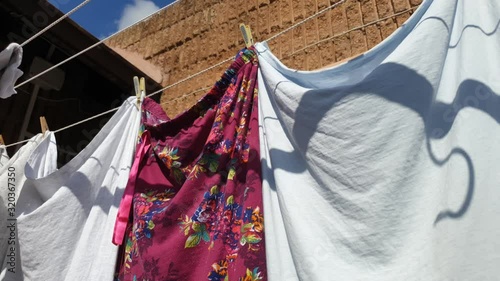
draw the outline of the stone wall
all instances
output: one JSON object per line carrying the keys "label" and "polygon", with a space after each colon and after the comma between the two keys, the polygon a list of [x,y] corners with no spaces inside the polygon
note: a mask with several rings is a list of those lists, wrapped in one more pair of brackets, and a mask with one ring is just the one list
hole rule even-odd
{"label": "stone wall", "polygon": [[[196,0],[180,0],[145,22],[124,32],[107,42],[109,46],[136,53],[163,71],[162,84],[166,87],[235,55],[245,45],[239,30],[239,22],[250,25],[256,42],[264,40],[341,0],[254,0],[248,1],[234,0],[206,1]],[[271,50],[288,66],[295,69],[310,70],[325,67],[365,52],[386,38],[407,20],[423,0],[347,0],[347,1],[269,42]],[[161,104],[171,118],[191,106],[211,87],[231,62],[227,62],[194,78],[175,85],[162,93]]]}

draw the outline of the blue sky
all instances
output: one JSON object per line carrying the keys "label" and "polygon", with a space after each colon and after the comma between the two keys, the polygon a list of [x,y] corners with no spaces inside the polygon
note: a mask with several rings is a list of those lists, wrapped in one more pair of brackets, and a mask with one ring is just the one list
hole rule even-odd
{"label": "blue sky", "polygon": [[[99,38],[103,38],[143,18],[157,10],[173,2],[173,0],[92,0],[87,4],[71,16],[71,18],[95,36]],[[71,10],[84,1],[82,0],[50,0],[48,1],[62,11],[67,12]]]}

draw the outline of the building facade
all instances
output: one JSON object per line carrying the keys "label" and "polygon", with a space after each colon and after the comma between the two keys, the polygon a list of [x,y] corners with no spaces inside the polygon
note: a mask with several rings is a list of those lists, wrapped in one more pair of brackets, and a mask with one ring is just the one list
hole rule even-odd
{"label": "building facade", "polygon": [[[107,44],[113,48],[140,55],[142,58],[161,69],[163,77],[162,86],[169,86],[235,55],[245,45],[239,30],[239,23],[250,25],[255,41],[263,41],[277,34],[340,1],[341,0],[222,0],[216,1],[180,0],[146,21],[112,38]],[[327,67],[366,52],[386,38],[405,22],[423,0],[348,0],[268,42],[273,53],[286,65],[294,69],[311,70]],[[163,107],[169,116],[173,117],[191,106],[209,89],[230,63],[226,63],[184,82],[170,87],[162,94],[161,101]]]}

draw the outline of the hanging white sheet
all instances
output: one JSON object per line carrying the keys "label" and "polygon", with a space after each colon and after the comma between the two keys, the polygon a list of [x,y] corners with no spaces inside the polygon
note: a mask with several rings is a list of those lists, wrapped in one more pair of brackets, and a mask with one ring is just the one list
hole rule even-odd
{"label": "hanging white sheet", "polygon": [[500,174],[498,170],[500,155],[500,0],[427,0],[396,33],[366,54],[347,63],[330,69],[312,72],[289,69],[277,60],[265,44],[257,44],[260,64],[259,87],[261,134],[261,148],[264,182],[264,206],[269,280],[335,281],[420,280],[498,280],[500,272]]}
{"label": "hanging white sheet", "polygon": [[[117,210],[125,187],[127,183],[139,128],[140,114],[135,97],[130,97],[87,146],[69,162],[58,170],[42,177],[33,172],[34,159],[28,162],[26,169],[28,178],[21,193],[17,208],[21,212],[17,220],[21,262],[20,267],[24,279],[8,279],[9,281],[26,280],[113,280],[118,247],[111,243]],[[24,196],[24,192],[29,193],[33,196]]]}

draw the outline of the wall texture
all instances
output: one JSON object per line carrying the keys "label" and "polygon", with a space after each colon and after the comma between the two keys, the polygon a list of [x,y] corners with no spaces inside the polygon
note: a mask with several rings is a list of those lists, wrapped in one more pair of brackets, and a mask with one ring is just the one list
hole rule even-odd
{"label": "wall texture", "polygon": [[[245,23],[251,26],[255,42],[264,40],[341,0],[338,0],[207,0],[180,0],[145,22],[124,32],[107,42],[109,46],[137,53],[145,59],[162,70],[162,85],[168,86],[233,56],[245,45],[239,30],[239,23]],[[295,69],[310,70],[321,68],[363,53],[382,41],[407,20],[423,0],[349,0],[326,12],[268,42],[273,52],[288,66]],[[230,63],[226,63],[203,74],[167,89],[162,95],[161,104],[171,118],[193,105],[214,83]]]}

